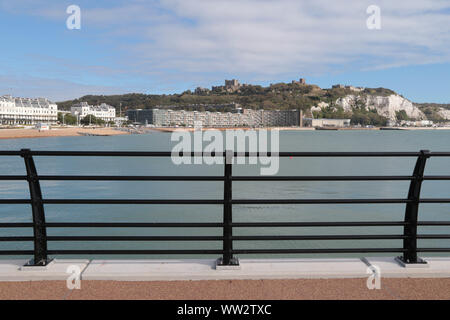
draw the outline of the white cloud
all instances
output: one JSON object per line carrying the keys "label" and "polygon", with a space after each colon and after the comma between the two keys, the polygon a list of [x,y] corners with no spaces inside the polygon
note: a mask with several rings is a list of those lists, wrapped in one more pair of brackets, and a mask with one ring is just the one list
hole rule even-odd
{"label": "white cloud", "polygon": [[[348,0],[340,1],[318,0],[313,1],[303,0],[209,0],[109,1],[109,8],[93,7],[93,3],[79,0],[82,11],[82,31],[99,40],[99,47],[105,41],[114,46],[121,55],[116,67],[118,73],[127,72],[140,75],[157,74],[173,79],[175,74],[184,79],[197,79],[200,73],[218,73],[257,78],[275,79],[279,74],[314,74],[339,70],[363,70],[432,63],[450,62],[450,2],[446,0],[418,0],[402,1],[380,0]],[[65,13],[60,2],[38,0],[41,6],[31,4],[30,0],[1,1],[3,8],[21,8],[29,13],[49,19],[64,19]],[[382,30],[368,30],[366,26],[367,7],[373,3],[381,7]]]}
{"label": "white cloud", "polygon": [[[204,1],[166,0],[161,3],[175,13],[178,18],[178,23],[161,23],[147,29],[140,44],[135,47],[135,53],[144,61],[151,61],[148,66],[162,69],[170,67],[189,72],[199,72],[212,71],[238,73],[282,74],[296,70],[311,72],[318,70],[331,70],[333,65],[340,64],[349,66],[358,61],[356,68],[381,67],[387,65],[403,65],[423,63],[424,61],[443,62],[450,62],[450,15],[438,11],[450,7],[449,1],[408,1],[401,5],[396,1],[379,1],[382,14],[382,30],[367,30],[366,25],[366,9],[372,1],[349,0],[345,1],[294,1],[288,0],[270,1],[258,0]],[[192,21],[188,23],[180,21]]]}

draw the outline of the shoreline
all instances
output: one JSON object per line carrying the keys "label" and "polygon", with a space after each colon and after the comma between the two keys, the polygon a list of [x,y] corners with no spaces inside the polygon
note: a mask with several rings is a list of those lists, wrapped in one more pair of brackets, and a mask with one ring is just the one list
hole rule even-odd
{"label": "shoreline", "polygon": [[[241,127],[236,127],[234,128],[203,128],[200,130],[205,131],[214,130],[218,131],[237,130],[242,130],[246,131],[251,130],[264,130],[295,131],[409,131],[428,130],[432,131],[437,130],[450,130],[450,127],[388,127],[358,128],[325,128],[303,127],[261,127],[257,128]],[[176,127],[153,127],[151,128],[144,128],[145,131],[170,132],[180,131],[191,132],[195,130],[194,128]]]}
{"label": "shoreline", "polygon": [[[27,129],[23,128],[14,128],[0,129],[0,140],[7,139],[41,138],[52,137],[86,136],[92,135],[95,136],[105,136],[126,135],[131,134],[131,131],[123,129],[121,130],[114,128],[94,128],[72,127],[67,127],[63,128],[59,127],[55,127],[50,130],[46,130],[40,131],[36,129],[32,128]],[[251,130],[269,130],[290,131],[422,131],[427,130],[431,131],[440,130],[450,130],[450,127],[437,127],[433,128],[427,127],[388,127],[360,128],[321,128],[321,129],[309,127],[273,127],[259,128],[238,127],[234,128],[202,128],[202,131],[206,131],[215,130],[219,131],[236,130],[242,130],[246,131]],[[160,132],[164,132],[169,133],[177,131],[192,132],[196,129],[192,128],[160,127],[153,127],[151,128],[141,128],[143,133]]]}
{"label": "shoreline", "polygon": [[129,134],[129,132],[117,130],[112,128],[93,128],[71,127],[64,128],[53,128],[49,130],[45,130],[41,131],[33,128],[29,129],[20,128],[16,129],[0,129],[0,139],[17,139],[34,138],[57,137],[80,136],[90,135],[103,136],[109,136]]}

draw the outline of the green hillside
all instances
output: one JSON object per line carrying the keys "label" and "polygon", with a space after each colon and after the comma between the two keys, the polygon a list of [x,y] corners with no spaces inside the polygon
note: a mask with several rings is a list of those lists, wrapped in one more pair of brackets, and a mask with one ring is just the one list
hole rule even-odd
{"label": "green hillside", "polygon": [[[329,118],[351,118],[353,124],[371,125],[385,125],[387,119],[377,114],[376,110],[368,110],[362,105],[355,105],[350,113],[335,105],[336,100],[347,95],[358,95],[362,97],[369,95],[386,96],[397,94],[393,91],[385,88],[366,88],[360,92],[356,92],[348,88],[339,88],[323,89],[315,85],[303,84],[295,82],[292,83],[279,83],[264,87],[257,85],[242,85],[238,89],[228,90],[223,87],[215,87],[211,90],[206,90],[195,92],[188,90],[179,94],[158,95],[150,94],[132,93],[120,95],[89,95],[73,100],[57,102],[60,110],[69,110],[74,103],[84,101],[94,105],[106,103],[115,107],[118,112],[121,105],[122,116],[127,109],[172,108],[181,108],[186,110],[209,111],[219,111],[223,112],[232,111],[233,107],[231,104],[235,103],[244,108],[259,109],[277,109],[281,110],[300,109],[304,111],[306,116],[311,116],[310,108],[321,102],[327,102],[330,106],[314,113],[314,117]],[[440,107],[450,109],[450,105],[442,105],[429,103],[415,104],[424,112],[428,119],[438,122],[443,120],[438,113]],[[403,113],[398,113],[397,120],[405,120]]]}
{"label": "green hillside", "polygon": [[[278,83],[268,87],[264,87],[256,85],[248,85],[241,87],[238,91],[230,93],[223,90],[212,90],[205,93],[196,94],[189,90],[180,94],[162,95],[151,95],[134,93],[119,95],[89,95],[73,100],[58,102],[58,105],[61,110],[68,110],[72,104],[83,101],[96,105],[102,103],[106,103],[119,109],[120,104],[122,104],[122,110],[140,108],[144,109],[148,108],[161,107],[178,107],[190,110],[204,110],[206,105],[210,106],[207,110],[216,111],[227,111],[227,108],[216,108],[210,105],[220,105],[232,103],[239,103],[243,108],[264,109],[300,109],[307,111],[313,106],[322,101],[330,103],[335,101],[339,98],[349,94],[355,94],[349,89],[342,88],[328,89],[322,89],[315,85],[309,85],[294,83]],[[376,89],[366,89],[359,94],[367,94],[388,95],[396,93],[388,89],[378,88]]]}

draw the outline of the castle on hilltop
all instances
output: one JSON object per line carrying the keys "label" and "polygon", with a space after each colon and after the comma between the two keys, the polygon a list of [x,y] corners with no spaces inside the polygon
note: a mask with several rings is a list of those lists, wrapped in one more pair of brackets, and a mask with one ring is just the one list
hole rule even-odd
{"label": "castle on hilltop", "polygon": [[[224,81],[224,85],[220,86],[212,86],[211,90],[206,88],[201,87],[197,87],[194,92],[196,94],[202,95],[203,94],[208,94],[212,91],[226,92],[231,93],[238,92],[240,89],[244,87],[249,86],[248,84],[241,84],[238,79],[233,79],[229,80],[225,79]],[[292,84],[297,84],[306,85],[306,81],[305,78],[301,78],[297,81],[293,79]]]}

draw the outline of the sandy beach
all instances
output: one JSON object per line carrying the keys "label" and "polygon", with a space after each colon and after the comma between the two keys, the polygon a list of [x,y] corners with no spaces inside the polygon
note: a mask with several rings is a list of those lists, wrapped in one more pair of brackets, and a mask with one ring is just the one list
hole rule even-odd
{"label": "sandy beach", "polygon": [[40,131],[36,129],[0,129],[0,139],[7,139],[30,138],[52,137],[75,136],[81,136],[84,134],[90,134],[110,136],[111,135],[118,135],[129,134],[125,131],[121,131],[111,128],[87,128],[69,127],[67,128],[53,128],[50,130],[46,130]]}

